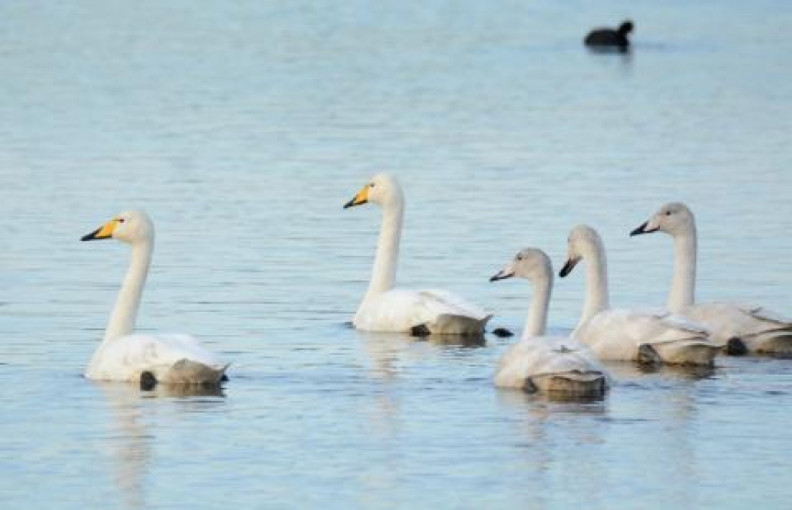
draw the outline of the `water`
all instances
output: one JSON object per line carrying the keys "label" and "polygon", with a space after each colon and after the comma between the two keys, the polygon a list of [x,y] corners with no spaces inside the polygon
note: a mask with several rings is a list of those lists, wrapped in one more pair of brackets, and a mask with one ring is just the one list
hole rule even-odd
{"label": "water", "polygon": [[[612,302],[618,306],[662,304],[671,274],[671,240],[659,235],[630,239],[626,235],[666,200],[686,200],[697,214],[700,236],[699,299],[744,299],[790,315],[792,201],[790,64],[792,8],[787,2],[596,2],[436,2],[400,2],[4,2],[0,7],[0,181],[3,189],[0,204],[0,497],[4,508],[347,507],[570,508],[747,507],[788,506],[792,362],[781,360],[723,358],[712,374],[667,370],[646,374],[614,365],[617,383],[605,401],[585,404],[553,402],[494,389],[489,378],[508,341],[490,337],[482,348],[413,341],[400,335],[366,335],[346,327],[367,284],[379,220],[375,207],[340,209],[372,173],[386,168],[401,178],[408,204],[398,281],[405,286],[449,288],[497,313],[496,325],[521,328],[530,293],[526,283],[486,281],[522,246],[542,246],[560,268],[568,229],[583,221],[599,228],[609,250]],[[129,254],[119,243],[79,243],[78,238],[121,210],[144,207],[157,222],[157,247],[139,323],[140,331],[189,331],[233,363],[223,395],[145,395],[133,387],[85,381],[80,375],[103,329]],[[629,14],[636,22],[635,51],[631,57],[590,55],[579,42],[590,26],[617,22]],[[581,311],[582,277],[577,273],[557,283],[549,319],[554,332],[569,332]]]}

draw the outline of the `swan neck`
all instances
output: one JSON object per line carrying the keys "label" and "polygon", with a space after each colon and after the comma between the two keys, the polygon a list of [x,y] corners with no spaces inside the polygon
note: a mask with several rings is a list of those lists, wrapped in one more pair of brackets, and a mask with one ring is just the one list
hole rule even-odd
{"label": "swan neck", "polygon": [[609,297],[607,267],[607,259],[603,247],[595,247],[591,252],[586,254],[583,261],[586,265],[586,296],[580,324],[581,325],[602,311],[610,308]]}
{"label": "swan neck", "polygon": [[153,239],[138,242],[132,245],[131,261],[120,290],[106,330],[104,340],[106,342],[129,334],[133,331],[142,296],[143,291],[149,268],[153,251]]}
{"label": "swan neck", "polygon": [[546,331],[547,315],[552,289],[552,275],[550,274],[535,283],[534,288],[534,293],[529,310],[527,320],[524,328],[523,337],[530,337],[543,336]]}
{"label": "swan neck", "polygon": [[371,279],[367,295],[373,295],[388,291],[394,287],[395,281],[404,210],[404,202],[400,199],[396,199],[383,205],[383,217]]}
{"label": "swan neck", "polygon": [[694,304],[695,298],[696,265],[697,251],[697,238],[695,225],[692,225],[685,233],[674,237],[674,271],[667,306],[670,311],[677,313]]}

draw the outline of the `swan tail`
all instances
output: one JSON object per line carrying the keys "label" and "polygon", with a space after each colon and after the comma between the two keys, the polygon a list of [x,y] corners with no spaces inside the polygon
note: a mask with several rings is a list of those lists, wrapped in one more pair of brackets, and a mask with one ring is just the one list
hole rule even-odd
{"label": "swan tail", "polygon": [[187,359],[182,359],[171,366],[160,382],[166,382],[170,384],[193,384],[216,385],[227,379],[225,372],[229,365],[217,366],[213,366],[203,363]]}
{"label": "swan tail", "polygon": [[718,346],[707,341],[699,340],[674,341],[673,342],[652,344],[652,346],[665,364],[680,365],[712,366],[714,362],[714,358],[720,349]]}
{"label": "swan tail", "polygon": [[492,317],[492,315],[488,315],[481,319],[461,315],[445,314],[440,314],[432,323],[421,325],[428,329],[430,334],[452,335],[473,336],[479,336],[483,335],[486,324]]}
{"label": "swan tail", "polygon": [[744,339],[749,351],[758,353],[786,357],[792,357],[792,330],[780,330],[759,335],[753,338],[748,338]]}
{"label": "swan tail", "polygon": [[541,393],[556,398],[568,399],[587,398],[598,398],[604,395],[608,387],[607,377],[602,372],[594,371],[581,372],[575,371],[534,376],[526,380],[524,390]]}

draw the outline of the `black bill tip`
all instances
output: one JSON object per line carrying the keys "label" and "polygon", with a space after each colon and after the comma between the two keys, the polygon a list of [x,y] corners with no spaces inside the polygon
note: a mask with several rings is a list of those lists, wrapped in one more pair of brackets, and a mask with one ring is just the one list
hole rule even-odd
{"label": "black bill tip", "polygon": [[492,282],[496,281],[510,278],[514,276],[514,273],[506,273],[502,271],[501,271],[496,274],[491,277],[490,277],[489,281]]}
{"label": "black bill tip", "polygon": [[97,236],[101,229],[101,228],[98,229],[92,232],[81,237],[80,241],[88,241],[100,239]]}
{"label": "black bill tip", "polygon": [[648,221],[642,224],[638,227],[632,231],[630,233],[630,237],[638,235],[651,233],[656,231],[658,230],[657,228],[653,229],[647,229],[648,223]]}
{"label": "black bill tip", "polygon": [[564,265],[559,272],[559,277],[566,277],[573,269],[577,263],[577,259],[571,259],[571,258],[566,261]]}
{"label": "black bill tip", "polygon": [[367,201],[358,202],[357,203],[355,198],[354,198],[349,201],[343,206],[343,209],[345,209],[356,206],[365,204]]}

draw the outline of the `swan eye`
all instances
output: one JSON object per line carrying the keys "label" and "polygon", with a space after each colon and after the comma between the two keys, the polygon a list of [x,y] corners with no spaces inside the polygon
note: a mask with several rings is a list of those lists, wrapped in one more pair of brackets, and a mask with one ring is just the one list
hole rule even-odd
{"label": "swan eye", "polygon": [[523,257],[521,256],[523,255],[517,255],[516,259],[517,261],[521,261]]}
{"label": "swan eye", "polygon": [[375,187],[375,183],[370,183],[369,186],[370,188],[374,188]]}
{"label": "swan eye", "polygon": [[665,212],[666,216],[669,216],[673,213],[670,210]]}
{"label": "swan eye", "polygon": [[124,223],[125,221],[125,219],[123,218],[119,218],[117,221],[120,223]]}

